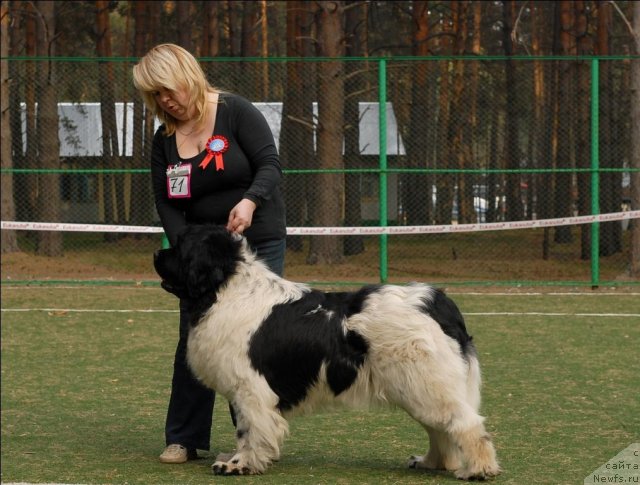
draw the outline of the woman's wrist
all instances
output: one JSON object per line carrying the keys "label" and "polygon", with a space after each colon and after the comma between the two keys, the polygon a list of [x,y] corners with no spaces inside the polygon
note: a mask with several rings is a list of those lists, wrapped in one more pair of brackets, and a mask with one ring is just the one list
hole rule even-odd
{"label": "woman's wrist", "polygon": [[255,209],[260,206],[260,202],[258,198],[250,195],[245,195],[242,200],[246,200],[252,203]]}

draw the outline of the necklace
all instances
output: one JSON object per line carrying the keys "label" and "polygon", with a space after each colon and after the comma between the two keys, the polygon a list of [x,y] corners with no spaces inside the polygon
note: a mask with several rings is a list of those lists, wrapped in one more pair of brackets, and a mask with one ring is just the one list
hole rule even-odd
{"label": "necklace", "polygon": [[178,152],[184,143],[184,139],[183,142],[181,142],[177,147],[177,151],[178,149]]}
{"label": "necklace", "polygon": [[[189,140],[191,139],[189,136],[195,133],[199,133],[203,130],[200,128],[196,129],[196,126],[194,126],[189,133],[185,133],[181,131],[176,127],[176,131],[183,135],[183,140],[178,144],[177,148],[178,152],[182,146]],[[198,138],[196,140],[196,145],[199,153],[203,149],[202,144],[202,140]]]}
{"label": "necklace", "polygon": [[177,131],[182,135],[186,137],[190,136],[191,135],[195,132],[196,132],[197,126],[197,124],[194,124],[191,130],[187,133],[184,132],[180,130],[176,127],[176,131]]}
{"label": "necklace", "polygon": [[180,132],[183,136],[183,139],[177,147],[178,151],[182,147],[189,138],[190,135],[194,132],[195,128],[191,130],[188,134],[186,134],[180,131],[176,129],[176,130]]}
{"label": "necklace", "polygon": [[177,131],[182,135],[185,137],[187,137],[194,133],[195,129],[195,127],[193,127],[192,130],[187,133],[185,133],[180,130],[176,128],[176,132]]}

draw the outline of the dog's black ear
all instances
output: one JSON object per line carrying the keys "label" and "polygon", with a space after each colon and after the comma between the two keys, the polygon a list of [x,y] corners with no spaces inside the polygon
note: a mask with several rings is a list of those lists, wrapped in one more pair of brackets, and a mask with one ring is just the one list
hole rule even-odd
{"label": "dog's black ear", "polygon": [[181,281],[180,272],[180,264],[175,249],[162,249],[155,252],[153,261],[156,271],[161,279],[161,287],[167,291],[179,297],[184,296],[184,286]]}
{"label": "dog's black ear", "polygon": [[187,289],[190,297],[196,298],[215,291],[222,285],[235,270],[239,249],[240,242],[233,239],[231,234],[225,229],[217,227],[211,227],[201,238],[196,245],[191,246],[191,252],[188,258],[184,258],[183,261],[188,261],[186,272]]}
{"label": "dog's black ear", "polygon": [[[224,281],[224,274],[221,268],[208,264],[197,264],[192,260],[187,269],[187,290],[191,298],[198,298],[210,292],[215,292]],[[200,263],[206,263],[206,261],[201,259]]]}

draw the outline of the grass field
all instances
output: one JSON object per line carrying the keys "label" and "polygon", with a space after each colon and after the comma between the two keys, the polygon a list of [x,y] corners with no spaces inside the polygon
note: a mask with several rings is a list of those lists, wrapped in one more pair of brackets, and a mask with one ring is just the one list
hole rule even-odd
{"label": "grass field", "polygon": [[[209,473],[214,454],[233,448],[233,430],[223,397],[216,404],[210,455],[182,466],[161,465],[156,459],[164,444],[163,430],[177,330],[177,300],[157,287],[31,287],[2,285],[2,482],[114,484],[425,484],[461,483],[448,474],[430,474],[404,468],[409,455],[424,452],[428,445],[425,432],[400,410],[331,412],[294,419],[281,458],[263,477],[215,477]],[[473,293],[452,289],[450,293],[462,310],[479,350],[484,376],[482,413],[493,436],[504,473],[492,482],[499,484],[581,484],[587,475],[640,438],[640,358],[640,295],[630,290],[528,294],[512,291]]]}

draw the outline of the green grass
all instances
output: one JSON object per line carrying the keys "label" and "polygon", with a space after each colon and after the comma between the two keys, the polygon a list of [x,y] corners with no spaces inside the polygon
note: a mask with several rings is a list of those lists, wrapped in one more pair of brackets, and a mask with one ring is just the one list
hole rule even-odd
{"label": "green grass", "polygon": [[[2,309],[46,308],[50,311],[2,312],[2,481],[109,484],[375,484],[460,483],[450,475],[422,473],[404,468],[407,457],[427,449],[427,438],[423,430],[400,410],[330,412],[293,419],[281,460],[260,477],[215,477],[209,472],[214,454],[233,448],[233,430],[223,397],[216,403],[210,455],[182,466],[161,465],[156,459],[164,444],[163,430],[177,330],[176,300],[159,289],[130,287],[34,288],[2,287]],[[577,316],[586,313],[640,313],[640,298],[637,294],[539,295],[452,295],[466,315],[468,326],[478,346],[484,375],[483,410],[505,472],[493,482],[501,484],[581,484],[585,476],[634,442],[640,441],[640,367],[637,349],[640,338],[640,317]],[[159,312],[58,311],[54,309],[117,310],[164,310]],[[513,315],[481,315],[487,312],[513,312]]]}

